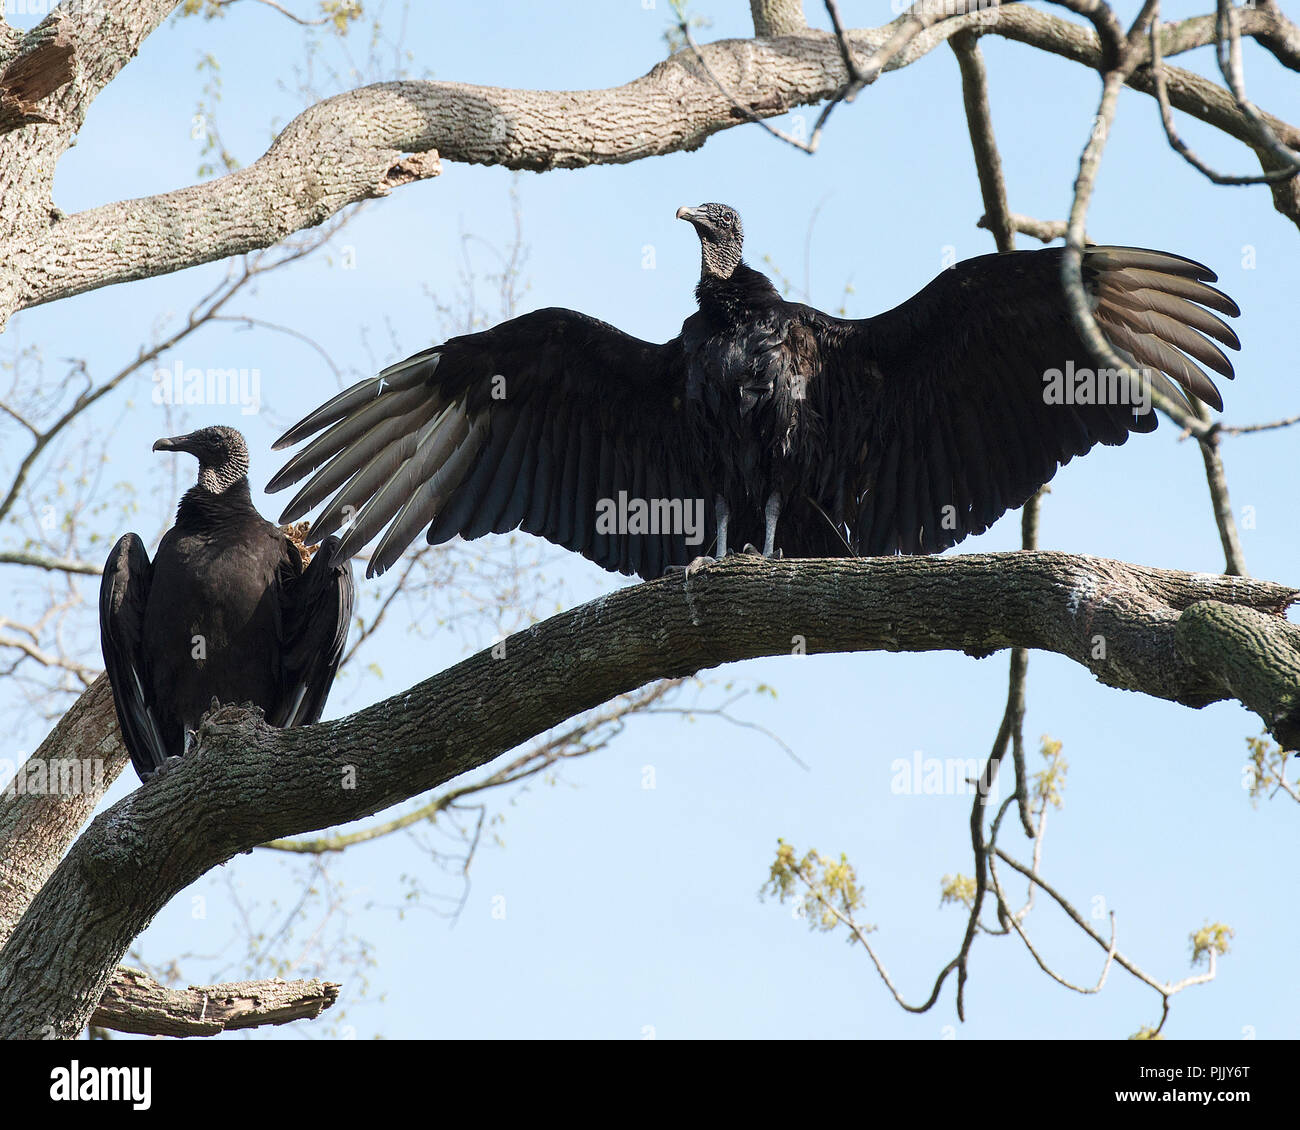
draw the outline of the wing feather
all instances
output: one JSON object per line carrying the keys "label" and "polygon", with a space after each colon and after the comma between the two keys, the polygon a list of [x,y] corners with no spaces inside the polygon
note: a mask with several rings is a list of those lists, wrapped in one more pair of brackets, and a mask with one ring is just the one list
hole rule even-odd
{"label": "wing feather", "polygon": [[[1095,380],[1087,397],[1073,385],[1098,369],[1070,321],[1059,276],[1061,249],[979,257],[953,266],[906,303],[875,318],[849,322],[810,311],[827,359],[821,375],[811,386],[820,414],[834,425],[832,458],[847,471],[849,486],[819,500],[833,522],[848,524],[855,550],[871,553],[934,551],[983,531],[1007,509],[1020,505],[1065,463],[1099,443],[1121,444],[1131,431],[1151,431],[1156,415],[1130,402],[1134,391]],[[1232,364],[1220,346],[1239,348],[1238,336],[1216,315],[1237,316],[1237,303],[1212,286],[1214,272],[1190,259],[1139,248],[1095,247],[1085,250],[1083,274],[1099,327],[1127,364],[1150,367],[1152,384],[1167,395],[1197,399],[1219,410],[1223,406],[1218,390],[1200,364],[1226,379],[1233,376]],[[945,504],[958,508],[955,530],[941,525]]]}
{"label": "wing feather", "polygon": [[171,752],[167,747],[147,689],[151,684],[148,659],[143,646],[145,612],[154,569],[141,539],[132,532],[121,537],[108,556],[101,581],[99,606],[102,651],[122,738],[139,777],[145,781],[163,765]]}
{"label": "wing feather", "polygon": [[356,512],[335,553],[346,558],[380,536],[367,573],[374,576],[392,564],[423,525],[432,543],[519,528],[576,549],[607,568],[635,569],[649,577],[670,564],[685,564],[671,536],[596,531],[595,503],[641,483],[669,481],[668,464],[685,464],[681,486],[701,498],[699,460],[686,438],[680,410],[687,372],[681,339],[654,346],[574,311],[547,309],[513,319],[490,330],[453,339],[418,354],[337,395],[287,431],[276,447],[310,441],[270,482],[274,491],[311,474],[285,512],[297,518],[334,495],[314,524],[313,536],[338,530],[347,514]]}

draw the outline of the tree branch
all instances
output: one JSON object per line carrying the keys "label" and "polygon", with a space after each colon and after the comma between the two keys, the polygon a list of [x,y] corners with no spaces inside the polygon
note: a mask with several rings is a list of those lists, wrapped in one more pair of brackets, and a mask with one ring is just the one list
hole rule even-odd
{"label": "tree branch", "polygon": [[[0,794],[0,945],[5,940],[53,872],[56,864],[90,817],[104,792],[129,761],[120,737],[109,681],[102,674],[76,701],[32,755],[18,769],[18,775]],[[82,781],[89,777],[100,784],[100,788],[84,788],[75,794],[26,789],[26,783],[35,780],[47,782],[58,777],[51,765],[70,758],[83,761]]]}
{"label": "tree branch", "polygon": [[74,559],[50,557],[46,555],[24,551],[0,551],[0,564],[27,566],[41,569],[45,571],[97,576],[102,575],[104,566]]}
{"label": "tree branch", "polygon": [[341,985],[316,979],[293,981],[277,979],[191,987],[185,990],[168,989],[139,969],[120,967],[91,1018],[91,1025],[136,1034],[179,1037],[210,1036],[226,1031],[289,1023],[301,1019],[314,1019],[337,1001]]}
{"label": "tree branch", "polygon": [[674,577],[621,590],[540,623],[404,692],[339,721],[278,731],[240,707],[221,707],[202,722],[192,755],[96,818],[37,895],[0,953],[0,1037],[73,1037],[86,1025],[130,943],[171,897],[212,867],[258,844],[370,815],[480,766],[538,733],[654,678],[683,676],[722,663],[793,652],[961,650],[982,656],[1012,645],[1055,651],[1084,664],[1103,682],[1197,707],[1239,694],[1286,748],[1300,744],[1300,630],[1281,615],[1300,592],[1273,582],[1183,573],[1059,553],[1023,552],[959,557],[770,561],[738,555],[685,579]]}
{"label": "tree branch", "polygon": [[802,0],[750,0],[751,17],[753,21],[755,37],[760,38],[772,38],[782,36],[800,34],[808,29],[802,6]]}
{"label": "tree branch", "polygon": [[51,123],[56,120],[38,108],[37,104],[71,80],[74,73],[73,59],[74,51],[64,20],[46,20],[27,37],[19,51],[0,72],[0,135],[33,123]]}
{"label": "tree branch", "polygon": [[993,233],[997,250],[1004,253],[1015,250],[1016,227],[1009,209],[1000,155],[997,147],[988,96],[986,69],[977,38],[967,32],[953,37],[949,42],[959,64],[967,122],[985,211],[981,225]]}
{"label": "tree branch", "polygon": [[[716,84],[688,50],[679,53],[640,78],[611,89],[564,92],[516,90],[432,81],[389,82],[361,88],[317,103],[291,122],[258,162],[212,181],[140,200],[118,202],[49,222],[48,181],[16,187],[11,200],[45,215],[42,225],[6,242],[12,253],[0,266],[0,328],[13,311],[116,283],[160,275],[276,243],[294,230],[320,223],[348,205],[438,173],[437,159],[405,155],[439,153],[443,159],[537,171],[614,163],[698,148],[713,134],[749,120],[735,109],[738,101],[754,118],[767,118],[844,94],[844,58],[836,35],[809,31],[773,39],[723,41],[698,48]],[[927,8],[911,11],[885,27],[845,32],[845,42],[863,61],[858,83],[873,81],[879,72],[907,66],[959,31],[1000,35],[1097,69],[1104,59],[1096,34],[1090,28],[1018,5],[949,18]],[[1165,68],[1170,105],[1221,129],[1276,163],[1230,91],[1187,71]],[[1172,29],[1164,54],[1214,42],[1213,21],[1200,20],[1188,30]],[[1238,15],[1242,34],[1279,36],[1277,13],[1244,11]],[[1278,209],[1300,224],[1300,191],[1292,182],[1272,187]],[[1284,145],[1300,144],[1300,130],[1265,114],[1261,119]],[[1149,68],[1140,67],[1126,79],[1136,89],[1155,94]]]}

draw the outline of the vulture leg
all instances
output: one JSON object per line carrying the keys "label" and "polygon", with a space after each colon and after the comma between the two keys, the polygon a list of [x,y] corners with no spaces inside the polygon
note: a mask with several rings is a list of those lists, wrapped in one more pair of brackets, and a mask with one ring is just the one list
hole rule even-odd
{"label": "vulture leg", "polygon": [[716,528],[716,537],[715,556],[701,555],[696,557],[687,565],[669,565],[664,568],[664,574],[682,573],[688,579],[701,569],[714,562],[722,560],[727,555],[727,530],[729,515],[729,510],[724,498],[718,494],[715,498]]}
{"label": "vulture leg", "polygon": [[775,553],[775,539],[777,523],[781,507],[780,492],[772,491],[765,508],[765,532],[763,554],[764,558],[772,558]]}

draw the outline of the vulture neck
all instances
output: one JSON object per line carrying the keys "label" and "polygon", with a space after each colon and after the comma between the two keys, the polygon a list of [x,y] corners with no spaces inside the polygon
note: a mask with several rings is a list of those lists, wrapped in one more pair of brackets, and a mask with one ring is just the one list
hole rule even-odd
{"label": "vulture neck", "polygon": [[260,514],[254,506],[248,481],[245,476],[241,476],[219,490],[213,491],[201,482],[184,493],[178,507],[176,525],[190,529],[208,530],[218,528],[230,522],[245,519],[251,516],[260,519]]}
{"label": "vulture neck", "polygon": [[751,268],[742,261],[726,278],[704,272],[695,290],[700,310],[713,321],[728,325],[738,324],[757,311],[770,307],[780,301],[779,295],[770,280],[763,274]]}

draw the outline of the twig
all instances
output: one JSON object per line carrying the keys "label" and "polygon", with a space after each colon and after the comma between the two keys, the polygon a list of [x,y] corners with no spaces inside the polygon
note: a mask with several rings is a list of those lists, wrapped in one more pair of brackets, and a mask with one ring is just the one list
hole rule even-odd
{"label": "twig", "polygon": [[1251,125],[1259,143],[1294,174],[1300,170],[1300,156],[1282,143],[1254,105],[1246,96],[1241,53],[1241,30],[1237,11],[1231,0],[1217,0],[1216,42],[1216,55],[1220,71],[1234,98],[1240,111]]}
{"label": "twig", "polygon": [[1222,434],[1237,435],[1248,434],[1289,427],[1300,422],[1300,415],[1260,424],[1235,426],[1220,425],[1218,430]]}
{"label": "twig", "polygon": [[1165,71],[1160,42],[1160,23],[1157,10],[1149,32],[1151,59],[1150,65],[1155,96],[1159,106],[1161,120],[1169,145],[1189,163],[1214,183],[1220,185],[1247,185],[1277,182],[1296,176],[1297,168],[1285,168],[1254,175],[1237,176],[1221,174],[1207,164],[1181,139],[1174,124],[1172,108],[1169,101]]}
{"label": "twig", "polygon": [[757,113],[755,109],[786,109],[780,104],[759,107],[744,105],[721,81],[711,68],[693,37],[685,17],[679,13],[678,28],[697,61],[720,91],[728,97],[736,111],[780,140],[810,155],[817,151],[823,129],[836,106],[843,102],[851,102],[864,87],[873,83],[888,66],[920,33],[937,23],[967,15],[973,6],[986,10],[999,5],[1002,0],[917,0],[894,24],[895,32],[860,66],[856,63],[835,0],[824,0],[846,71],[846,79],[819,114],[809,139],[805,142],[769,124]]}
{"label": "twig", "polygon": [[88,575],[102,575],[103,566],[73,559],[52,557],[21,551],[0,551],[0,565],[7,564],[29,566],[49,571]]}
{"label": "twig", "polygon": [[1009,210],[1001,162],[993,127],[989,103],[986,72],[977,37],[967,32],[954,36],[949,42],[959,64],[966,116],[987,222],[981,224],[993,233],[997,250],[1004,253],[1015,250],[1015,228]]}

